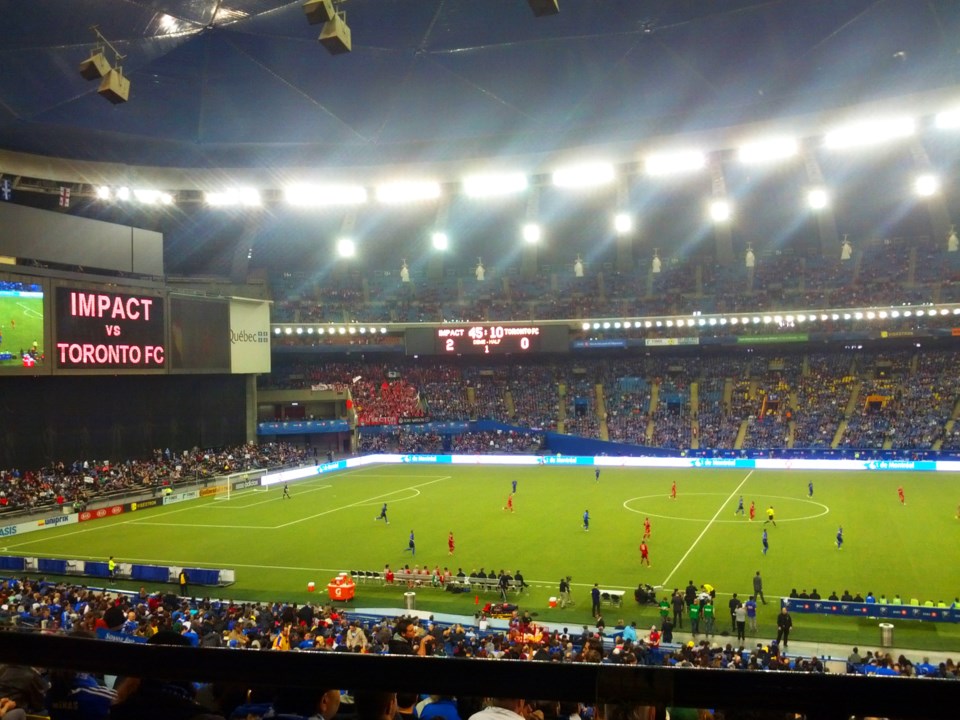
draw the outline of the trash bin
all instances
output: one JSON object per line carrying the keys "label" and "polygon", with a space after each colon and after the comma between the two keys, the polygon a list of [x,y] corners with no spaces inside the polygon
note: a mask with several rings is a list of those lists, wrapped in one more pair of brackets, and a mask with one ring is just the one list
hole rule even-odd
{"label": "trash bin", "polygon": [[885,622],[883,623],[879,623],[880,633],[881,647],[888,648],[893,647],[894,624]]}
{"label": "trash bin", "polygon": [[409,591],[404,593],[405,607],[406,609],[411,610],[415,609],[415,604],[416,592]]}

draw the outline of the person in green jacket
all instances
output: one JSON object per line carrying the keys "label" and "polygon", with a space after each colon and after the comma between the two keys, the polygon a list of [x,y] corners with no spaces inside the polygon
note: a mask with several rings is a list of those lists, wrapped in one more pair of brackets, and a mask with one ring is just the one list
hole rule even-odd
{"label": "person in green jacket", "polygon": [[701,610],[705,625],[705,635],[714,635],[714,606],[711,598],[706,600]]}
{"label": "person in green jacket", "polygon": [[689,606],[688,613],[691,626],[691,633],[695,636],[698,634],[699,630],[700,606],[696,601]]}

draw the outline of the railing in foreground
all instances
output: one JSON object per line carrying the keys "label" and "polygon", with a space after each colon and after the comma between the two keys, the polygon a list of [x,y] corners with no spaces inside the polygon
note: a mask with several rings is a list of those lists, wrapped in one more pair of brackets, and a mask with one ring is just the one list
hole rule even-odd
{"label": "railing in foreground", "polygon": [[725,708],[742,712],[772,711],[802,713],[813,720],[869,715],[891,718],[955,718],[960,704],[960,681],[820,674],[687,669],[591,664],[564,664],[528,661],[465,660],[335,653],[283,652],[135,645],[50,635],[1,632],[0,637],[0,662],[177,680],[236,682],[246,679],[252,685],[263,686],[265,678],[283,678],[283,686],[323,686],[355,689],[414,690],[422,693],[583,701],[592,704],[628,702],[657,707],[660,718],[665,707]]}

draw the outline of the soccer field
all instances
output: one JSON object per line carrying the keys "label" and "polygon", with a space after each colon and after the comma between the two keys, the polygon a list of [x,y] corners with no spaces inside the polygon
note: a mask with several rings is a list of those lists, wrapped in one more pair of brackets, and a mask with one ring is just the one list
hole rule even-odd
{"label": "soccer field", "polygon": [[[307,601],[306,583],[314,581],[320,590],[337,571],[420,565],[429,567],[521,571],[533,587],[516,601],[542,619],[575,624],[591,622],[589,591],[593,584],[627,590],[624,608],[604,611],[608,626],[618,619],[652,621],[656,610],[634,604],[631,591],[641,582],[668,589],[707,582],[718,588],[718,628],[725,628],[727,599],[736,591],[744,600],[752,591],[751,577],[760,570],[769,604],[760,610],[761,633],[772,636],[778,596],[815,588],[826,598],[833,590],[951,602],[960,591],[960,575],[954,554],[960,522],[956,517],[960,483],[945,473],[877,472],[603,469],[597,482],[590,467],[492,467],[404,465],[370,465],[290,483],[291,499],[282,499],[282,487],[234,493],[229,500],[204,499],[13,538],[2,548],[6,553],[49,557],[103,559],[113,554],[119,561],[236,569],[237,585],[207,592],[239,599]],[[877,643],[876,620],[797,615],[796,640]],[[960,648],[960,633],[952,625],[900,621],[896,644],[941,649]],[[418,609],[473,614],[476,595],[456,595],[432,588],[416,588]],[[406,588],[358,584],[356,606],[399,606]],[[572,576],[576,608],[547,609],[562,576]],[[640,566],[638,548],[647,516],[651,521],[650,568]],[[756,502],[757,520],[734,514],[741,494],[746,507]],[[769,504],[776,510],[776,526],[762,524]],[[512,512],[505,510],[513,479],[518,482]],[[411,529],[416,535],[416,557],[405,550]],[[390,525],[374,519],[387,501]],[[844,549],[838,550],[834,539],[839,525],[844,529]],[[762,529],[769,533],[769,553],[761,554]],[[454,531],[456,554],[448,555],[447,536]],[[591,514],[589,532],[581,524],[585,510]],[[679,491],[675,501],[668,496],[674,480]],[[900,504],[896,488],[903,485],[906,503]]]}

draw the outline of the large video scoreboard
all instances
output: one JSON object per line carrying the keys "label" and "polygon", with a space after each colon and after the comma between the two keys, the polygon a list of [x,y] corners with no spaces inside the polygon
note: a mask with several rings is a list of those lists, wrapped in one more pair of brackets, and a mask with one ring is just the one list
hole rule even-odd
{"label": "large video scoreboard", "polygon": [[179,293],[159,284],[91,281],[43,275],[32,276],[25,272],[0,272],[0,375],[35,375],[255,373],[270,372],[269,335],[269,304],[263,300]]}

